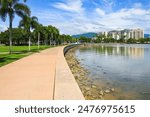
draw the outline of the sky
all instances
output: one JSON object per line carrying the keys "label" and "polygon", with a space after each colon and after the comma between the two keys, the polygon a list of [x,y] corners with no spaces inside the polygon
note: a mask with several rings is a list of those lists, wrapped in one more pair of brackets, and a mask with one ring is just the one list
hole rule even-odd
{"label": "sky", "polygon": [[[59,29],[61,34],[68,34],[72,35],[75,34],[79,34],[89,32],[97,32],[114,30],[119,29],[132,29],[139,28],[144,29],[144,32],[150,34],[150,0],[28,0],[26,4],[30,7],[32,14],[32,16],[37,16],[39,20],[39,24],[40,23],[44,25],[52,25],[58,28]],[[8,26],[8,18],[6,22],[2,22],[2,20],[0,20],[0,30],[6,30]],[[13,23],[13,27],[17,27],[19,23],[18,23],[20,19],[19,17],[15,17],[15,19]]]}

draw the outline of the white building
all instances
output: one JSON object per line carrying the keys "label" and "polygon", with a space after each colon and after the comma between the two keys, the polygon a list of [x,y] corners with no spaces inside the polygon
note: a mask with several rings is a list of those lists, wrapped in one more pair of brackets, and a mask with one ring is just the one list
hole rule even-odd
{"label": "white building", "polygon": [[144,38],[144,31],[140,29],[132,29],[131,32],[131,38],[137,39],[142,38]]}
{"label": "white building", "polygon": [[98,35],[102,35],[106,37],[108,36],[108,32],[99,32]]}
{"label": "white building", "polygon": [[109,30],[108,35],[117,40],[122,39],[120,38],[127,39],[131,39],[129,38],[135,39],[144,38],[144,31],[141,29],[125,29],[123,30],[116,30],[110,31]]}

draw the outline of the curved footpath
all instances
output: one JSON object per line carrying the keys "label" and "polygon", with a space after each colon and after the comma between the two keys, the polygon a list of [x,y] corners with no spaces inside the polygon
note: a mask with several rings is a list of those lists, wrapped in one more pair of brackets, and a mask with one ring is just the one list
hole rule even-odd
{"label": "curved footpath", "polygon": [[21,59],[12,63],[9,64],[2,67],[0,67],[0,99],[3,100],[54,100],[75,100],[79,99],[80,100],[84,100],[83,94],[81,92],[76,81],[75,80],[65,59],[63,52],[64,48],[64,46],[60,46],[62,47],[57,47],[48,49]]}

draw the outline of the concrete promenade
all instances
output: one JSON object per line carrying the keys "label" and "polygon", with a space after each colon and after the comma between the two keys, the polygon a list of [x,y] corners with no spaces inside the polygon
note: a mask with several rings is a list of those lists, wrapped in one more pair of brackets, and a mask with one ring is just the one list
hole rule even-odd
{"label": "concrete promenade", "polygon": [[[64,60],[63,49],[65,47],[54,47],[29,56],[14,62],[2,67],[0,67],[0,100],[51,100],[55,99],[60,100],[71,99],[69,100],[76,99],[84,99],[84,98],[72,74],[67,64],[65,58]],[[67,84],[72,84],[72,86],[71,87]],[[63,68],[65,71],[65,73],[63,73]],[[62,75],[65,74],[67,75]]]}

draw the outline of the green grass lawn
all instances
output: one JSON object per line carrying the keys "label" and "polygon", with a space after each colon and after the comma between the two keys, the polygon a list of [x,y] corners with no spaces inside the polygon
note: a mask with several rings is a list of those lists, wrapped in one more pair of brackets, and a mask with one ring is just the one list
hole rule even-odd
{"label": "green grass lawn", "polygon": [[[39,51],[37,46],[31,46],[31,50],[29,53],[28,49],[28,46],[13,46],[12,49],[12,54],[9,54],[9,47],[7,46],[0,46],[0,67],[7,64],[17,60],[24,57],[32,54]],[[47,48],[50,48],[50,46],[40,46],[40,50],[43,50]]]}

